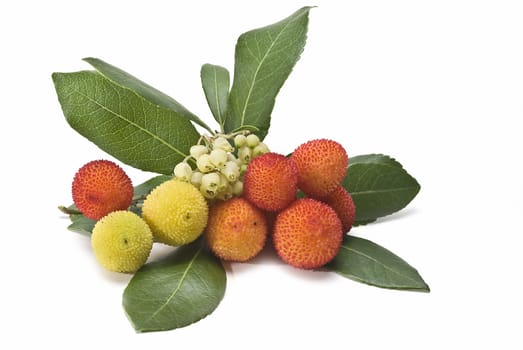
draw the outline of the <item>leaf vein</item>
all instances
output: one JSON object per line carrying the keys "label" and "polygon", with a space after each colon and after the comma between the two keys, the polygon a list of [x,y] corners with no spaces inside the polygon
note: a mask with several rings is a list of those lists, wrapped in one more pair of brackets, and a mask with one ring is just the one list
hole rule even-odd
{"label": "leaf vein", "polygon": [[271,43],[269,47],[259,62],[253,76],[252,82],[249,88],[245,102],[243,108],[240,120],[243,127],[245,119],[246,112],[254,87],[256,84],[256,80],[262,65],[267,58],[270,53],[282,34],[293,21],[289,21],[291,22],[286,23]]}
{"label": "leaf vein", "polygon": [[191,269],[194,262],[199,255],[202,249],[201,246],[196,253],[187,266],[183,273],[177,286],[173,292],[169,297],[151,316],[147,321],[148,322],[157,316],[170,302],[176,295],[177,294],[186,278],[187,275],[190,270]]}
{"label": "leaf vein", "polygon": [[218,118],[218,122],[222,130],[223,130],[223,123],[222,114],[219,96],[218,95],[217,72],[216,67],[213,67],[214,78],[215,96],[216,101]]}
{"label": "leaf vein", "polygon": [[[90,101],[109,113],[126,122],[150,136],[154,139],[163,144],[177,153],[185,157],[186,155],[178,149],[162,138],[143,127],[120,114],[108,108],[104,105],[95,99],[85,94],[81,91],[77,89],[72,89],[77,93]],[[121,101],[121,98],[118,99]],[[148,118],[143,118],[146,119]]]}
{"label": "leaf vein", "polygon": [[373,194],[375,193],[377,194],[381,193],[396,192],[411,190],[416,188],[416,186],[411,186],[413,187],[408,187],[392,188],[388,189],[372,190],[359,191],[351,192],[351,195]]}
{"label": "leaf vein", "polygon": [[384,269],[389,271],[397,275],[407,279],[411,281],[417,285],[418,283],[415,279],[409,276],[404,275],[397,271],[389,267],[383,263],[376,259],[362,252],[346,246],[342,245],[341,248],[351,251],[366,258],[383,267]]}

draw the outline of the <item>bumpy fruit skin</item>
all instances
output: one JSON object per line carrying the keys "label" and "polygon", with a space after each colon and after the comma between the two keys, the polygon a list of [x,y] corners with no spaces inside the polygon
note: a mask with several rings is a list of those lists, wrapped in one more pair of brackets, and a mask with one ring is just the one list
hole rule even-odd
{"label": "bumpy fruit skin", "polygon": [[165,182],[154,189],[146,198],[142,207],[142,216],[149,225],[156,241],[170,245],[177,246],[187,244],[193,241],[201,235],[206,227],[208,216],[208,206],[205,199],[198,189],[189,183],[174,179]]}
{"label": "bumpy fruit skin", "polygon": [[250,162],[244,176],[244,184],[243,191],[245,198],[258,207],[264,210],[271,211],[279,211],[286,207],[296,198],[297,184],[298,178],[296,168],[292,160],[280,154],[274,153],[266,153],[255,158]]}
{"label": "bumpy fruit skin", "polygon": [[273,240],[276,251],[283,261],[295,267],[306,269],[314,269],[322,266],[329,262],[335,257],[339,250],[342,242],[343,235],[341,222],[333,209],[325,203],[309,198],[297,199],[291,206],[280,212],[276,219],[273,235]]}
{"label": "bumpy fruit skin", "polygon": [[351,196],[343,186],[339,185],[328,196],[321,199],[324,202],[333,208],[337,214],[341,221],[342,225],[343,232],[349,232],[354,222],[356,209],[353,201]]}
{"label": "bumpy fruit skin", "polygon": [[96,223],[93,229],[91,239],[91,244],[96,258],[101,265],[109,271],[131,273],[139,269],[146,261],[149,256],[153,243],[153,236],[149,227],[141,217],[129,211],[114,211],[101,219]]}
{"label": "bumpy fruit skin", "polygon": [[256,256],[264,247],[268,233],[268,228],[264,212],[253,205],[245,199],[240,197],[236,197],[225,201],[219,202],[210,208],[208,225],[206,231],[206,239],[210,248],[219,258],[229,261],[244,262],[249,260]]}
{"label": "bumpy fruit skin", "polygon": [[339,185],[345,176],[349,160],[346,152],[342,145],[335,141],[326,139],[317,139],[302,144],[296,148],[291,157],[295,163],[298,171],[298,187],[309,196],[315,198],[325,197]]}
{"label": "bumpy fruit skin", "polygon": [[121,167],[113,162],[106,160],[95,160],[86,164],[79,169],[74,177],[72,185],[72,194],[74,203],[78,209],[87,217],[94,220],[98,220],[113,211],[127,209],[131,204],[134,190],[130,179]]}

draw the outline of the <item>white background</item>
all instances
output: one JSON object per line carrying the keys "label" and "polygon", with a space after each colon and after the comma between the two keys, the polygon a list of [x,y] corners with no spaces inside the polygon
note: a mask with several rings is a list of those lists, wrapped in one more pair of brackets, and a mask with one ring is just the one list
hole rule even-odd
{"label": "white background", "polygon": [[[523,4],[519,1],[402,1],[192,1],[91,1],[87,2],[59,1],[7,1],[0,5],[1,172],[0,339],[1,349],[56,348],[92,349],[215,348],[240,349],[276,348],[429,349],[479,348],[520,349],[523,308],[521,224],[523,186],[521,126],[523,107]],[[285,154],[308,139],[326,137],[342,142],[350,156],[380,151],[397,158],[422,186],[421,192],[405,210],[370,226],[356,228],[351,232],[385,246],[415,266],[433,290],[428,294],[385,290],[363,285],[336,275],[302,271],[286,266],[269,252],[247,264],[229,265],[226,296],[214,314],[189,327],[162,333],[135,334],[123,311],[120,297],[130,276],[107,273],[96,264],[87,238],[66,230],[68,222],[55,207],[71,203],[70,186],[75,170],[92,159],[111,158],[68,126],[60,109],[51,79],[51,72],[90,69],[80,58],[91,56],[102,58],[169,94],[207,122],[213,123],[200,87],[199,72],[202,63],[220,64],[233,71],[234,46],[239,33],[283,19],[303,5],[319,5],[311,11],[308,40],[304,53],[276,101],[268,143],[272,150]],[[136,184],[152,175],[123,166]],[[164,248],[156,248],[153,258],[164,253]]]}

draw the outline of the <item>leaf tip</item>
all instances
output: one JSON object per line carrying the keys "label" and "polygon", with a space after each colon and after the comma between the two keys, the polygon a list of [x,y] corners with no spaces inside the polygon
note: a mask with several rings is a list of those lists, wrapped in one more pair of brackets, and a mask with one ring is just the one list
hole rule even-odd
{"label": "leaf tip", "polygon": [[82,58],[82,61],[84,61],[90,64],[92,64],[94,62],[99,61],[99,59],[92,57],[86,57]]}
{"label": "leaf tip", "polygon": [[53,72],[51,75],[52,80],[55,86],[58,84],[61,77],[62,73],[57,72]]}
{"label": "leaf tip", "polygon": [[[431,291],[431,290],[428,284],[422,279],[421,279],[422,281],[423,286],[420,288],[420,292],[430,293]],[[419,277],[421,278],[421,276]]]}

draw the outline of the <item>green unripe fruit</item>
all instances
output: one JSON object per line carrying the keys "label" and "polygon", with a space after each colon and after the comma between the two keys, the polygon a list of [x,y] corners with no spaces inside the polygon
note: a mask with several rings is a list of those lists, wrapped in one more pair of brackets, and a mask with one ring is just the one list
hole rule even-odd
{"label": "green unripe fruit", "polygon": [[142,218],[130,211],[114,211],[101,219],[96,223],[93,229],[91,239],[91,244],[96,258],[101,265],[109,271],[131,273],[139,269],[146,261],[149,256],[153,243],[153,235],[150,228]]}
{"label": "green unripe fruit", "polygon": [[144,219],[150,226],[155,239],[159,242],[175,246],[187,244],[198,238],[202,233],[207,223],[208,213],[208,208],[206,200],[197,188],[191,184],[174,179],[165,182],[158,186],[148,195],[143,204],[142,209],[142,215]]}

